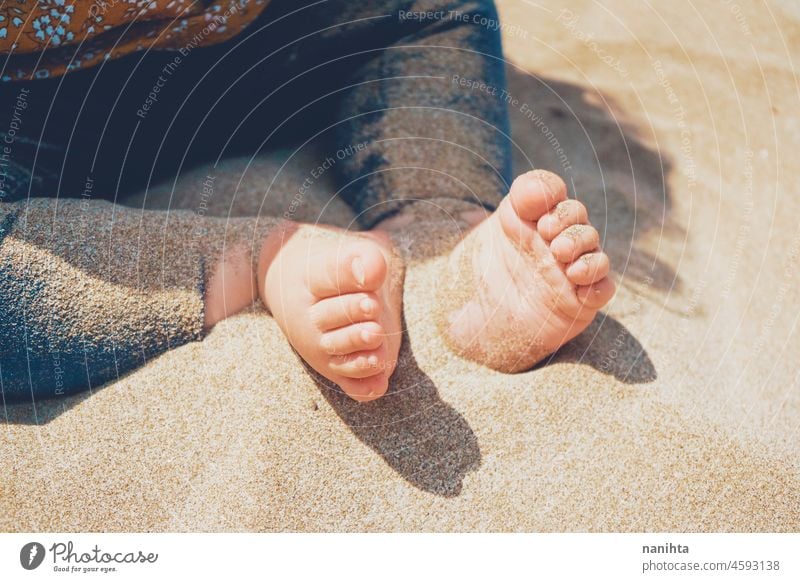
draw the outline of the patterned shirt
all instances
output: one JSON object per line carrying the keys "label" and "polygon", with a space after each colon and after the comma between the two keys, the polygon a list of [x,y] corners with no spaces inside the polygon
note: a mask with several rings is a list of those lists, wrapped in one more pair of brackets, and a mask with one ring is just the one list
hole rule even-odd
{"label": "patterned shirt", "polygon": [[236,35],[259,15],[269,0],[0,0],[0,80],[41,79],[61,75],[67,71],[92,66],[108,59],[121,57],[135,51],[150,50],[176,50],[185,53],[199,46],[221,42]]}

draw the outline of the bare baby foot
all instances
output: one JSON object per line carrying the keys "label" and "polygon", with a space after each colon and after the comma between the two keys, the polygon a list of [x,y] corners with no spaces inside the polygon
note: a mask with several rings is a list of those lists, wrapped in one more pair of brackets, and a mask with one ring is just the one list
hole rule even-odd
{"label": "bare baby foot", "polygon": [[377,232],[355,233],[332,227],[315,226],[286,222],[266,239],[260,256],[258,274],[260,296],[293,347],[309,365],[326,378],[339,385],[348,396],[362,402],[377,399],[387,391],[389,378],[396,367],[401,340],[401,313],[403,266],[386,235]]}
{"label": "bare baby foot", "polygon": [[462,356],[503,372],[515,372],[529,368],[583,331],[614,294],[615,286],[607,276],[610,268],[608,256],[599,250],[599,233],[589,224],[586,208],[579,201],[567,199],[567,188],[562,179],[549,172],[536,170],[521,175],[514,181],[509,194],[494,213],[479,224],[456,246],[449,259],[449,272],[443,279],[446,283],[440,298],[439,324],[448,342]]}

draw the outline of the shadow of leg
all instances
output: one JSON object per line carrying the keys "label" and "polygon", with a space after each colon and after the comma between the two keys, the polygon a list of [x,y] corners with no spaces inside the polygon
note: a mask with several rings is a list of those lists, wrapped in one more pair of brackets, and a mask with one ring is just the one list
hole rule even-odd
{"label": "shadow of leg", "polygon": [[460,494],[465,474],[480,466],[481,456],[477,439],[467,421],[454,409],[439,398],[436,387],[428,376],[418,368],[408,341],[404,341],[400,354],[400,361],[387,394],[379,400],[364,404],[352,401],[328,381],[312,371],[313,376],[327,401],[358,438],[377,452],[390,466],[415,487],[443,497],[452,497]]}

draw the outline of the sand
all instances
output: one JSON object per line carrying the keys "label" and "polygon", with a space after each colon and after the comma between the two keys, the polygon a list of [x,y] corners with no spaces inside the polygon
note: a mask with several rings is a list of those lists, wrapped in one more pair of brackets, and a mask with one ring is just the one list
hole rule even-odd
{"label": "sand", "polygon": [[[800,193],[796,178],[800,89],[793,71],[800,41],[800,14],[787,0],[755,8],[724,2],[640,4],[616,0],[600,6],[588,1],[570,2],[574,16],[560,12],[556,2],[502,2],[508,65],[517,172],[538,166],[561,172],[601,229],[621,290],[599,321],[545,364],[515,376],[495,373],[454,357],[440,341],[427,298],[435,295],[442,263],[433,250],[409,237],[405,251],[410,255],[405,294],[407,334],[393,388],[385,399],[364,406],[353,403],[306,371],[266,314],[252,311],[223,322],[202,342],[185,345],[95,393],[29,407],[7,407],[0,454],[0,530],[119,531],[800,531],[800,390],[798,380],[800,277]],[[244,174],[233,213],[248,214],[262,205],[265,177],[281,166],[277,155]],[[299,212],[347,225],[348,210],[320,195],[306,197]],[[204,169],[185,176],[171,205],[197,208]],[[278,181],[290,200],[309,168],[298,158]],[[236,185],[247,163],[233,160],[220,175]],[[226,215],[231,198],[216,193],[209,212]],[[266,210],[282,212],[290,201],[272,194]],[[149,194],[151,205],[167,204],[167,188]]]}

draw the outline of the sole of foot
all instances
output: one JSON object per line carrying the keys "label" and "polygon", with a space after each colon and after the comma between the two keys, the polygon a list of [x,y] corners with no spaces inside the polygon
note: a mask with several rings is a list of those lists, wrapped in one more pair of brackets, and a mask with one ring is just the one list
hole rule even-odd
{"label": "sole of foot", "polygon": [[582,332],[614,295],[615,285],[608,276],[610,269],[609,257],[599,248],[600,238],[598,231],[589,224],[587,210],[579,201],[567,198],[567,187],[561,178],[550,172],[535,170],[519,176],[497,210],[476,225],[453,250],[448,261],[448,271],[439,299],[438,324],[450,347],[461,356],[503,372],[516,372],[528,369]]}

